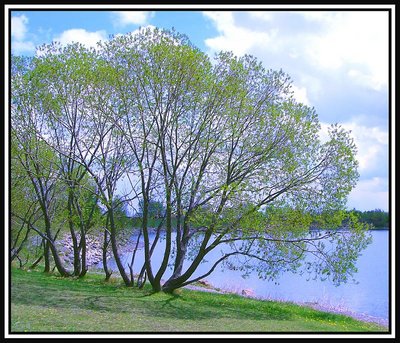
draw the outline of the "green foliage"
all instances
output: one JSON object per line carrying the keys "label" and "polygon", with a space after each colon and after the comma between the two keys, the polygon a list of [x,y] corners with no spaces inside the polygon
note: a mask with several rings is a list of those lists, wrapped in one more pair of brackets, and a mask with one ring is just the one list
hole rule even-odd
{"label": "green foliage", "polygon": [[267,224],[266,226],[271,233],[278,233],[289,232],[295,235],[304,235],[304,233],[308,231],[314,217],[309,213],[305,212],[300,209],[295,209],[285,206],[283,207],[269,207],[265,210],[264,214],[267,220]]}
{"label": "green foliage", "polygon": [[[165,206],[159,201],[154,200],[150,200],[149,202],[148,200],[148,208],[147,210],[149,219],[154,219],[163,218],[165,215]],[[137,214],[138,217],[143,217],[143,209],[144,203],[142,199],[141,199],[138,206],[139,210]]]}

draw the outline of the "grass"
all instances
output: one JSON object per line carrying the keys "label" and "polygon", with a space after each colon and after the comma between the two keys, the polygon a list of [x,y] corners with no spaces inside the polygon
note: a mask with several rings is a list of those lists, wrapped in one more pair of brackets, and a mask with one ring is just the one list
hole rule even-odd
{"label": "grass", "polygon": [[81,333],[86,332],[107,333],[116,332],[135,333],[156,332],[171,333],[175,332],[182,333],[206,332],[241,333],[255,332],[259,333],[296,332],[366,332],[385,333],[387,329],[376,324],[361,322],[346,316],[322,312],[290,303],[255,300],[231,294],[219,294],[183,289],[172,295],[161,293],[152,294],[149,287],[142,290],[124,287],[118,279],[112,279],[108,282],[103,282],[103,275],[89,274],[83,279],[62,278],[37,271],[29,272],[13,268],[11,276],[11,294],[10,333],[37,332],[72,332]]}

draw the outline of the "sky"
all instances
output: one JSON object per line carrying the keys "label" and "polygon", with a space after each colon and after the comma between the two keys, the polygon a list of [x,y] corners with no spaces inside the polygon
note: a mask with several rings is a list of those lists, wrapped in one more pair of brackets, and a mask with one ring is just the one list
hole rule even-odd
{"label": "sky", "polygon": [[350,130],[358,149],[360,179],[348,197],[348,207],[364,211],[378,209],[389,211],[389,145],[390,116],[389,109],[389,93],[391,89],[389,82],[389,11],[379,7],[349,9],[343,8],[297,8],[249,7],[241,10],[206,8],[191,11],[187,7],[162,10],[154,6],[144,10],[124,8],[90,8],[84,11],[72,7],[67,10],[31,10],[21,7],[11,10],[11,52],[16,55],[34,56],[38,46],[55,40],[65,44],[77,41],[89,46],[95,46],[97,41],[109,39],[110,35],[127,33],[149,25],[169,29],[174,28],[180,33],[186,34],[193,44],[212,57],[217,52],[224,50],[231,51],[236,55],[250,54],[257,57],[267,69],[282,70],[291,77],[296,98],[300,102],[315,108],[320,120],[322,138],[330,124],[337,123]]}

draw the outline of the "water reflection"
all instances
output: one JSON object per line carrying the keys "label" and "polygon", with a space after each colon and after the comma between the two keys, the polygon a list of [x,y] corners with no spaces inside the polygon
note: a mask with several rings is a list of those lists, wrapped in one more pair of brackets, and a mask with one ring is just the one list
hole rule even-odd
{"label": "water reflection", "polygon": [[[230,270],[219,265],[212,274],[207,277],[207,282],[219,288],[240,293],[244,290],[249,290],[255,297],[277,300],[318,303],[327,306],[346,309],[358,313],[362,313],[372,316],[388,319],[389,281],[389,254],[388,250],[389,230],[375,230],[371,232],[373,241],[363,252],[357,262],[358,273],[354,275],[357,283],[350,281],[337,287],[328,281],[311,280],[305,275],[294,274],[290,272],[285,272],[275,281],[259,280],[256,272],[252,273],[246,278],[242,278],[242,273],[237,270]],[[208,254],[206,262],[201,264],[193,277],[199,276],[208,271],[211,263],[222,255],[218,249]],[[158,244],[153,256],[152,265],[157,269],[161,262],[164,240]],[[136,258],[134,269],[139,270],[143,264],[143,254],[139,253]],[[130,263],[132,253],[122,254],[122,260],[125,264]],[[111,269],[117,270],[114,262],[110,259],[109,264]],[[163,278],[167,278],[172,274],[170,269]],[[312,235],[319,234],[313,231]]]}

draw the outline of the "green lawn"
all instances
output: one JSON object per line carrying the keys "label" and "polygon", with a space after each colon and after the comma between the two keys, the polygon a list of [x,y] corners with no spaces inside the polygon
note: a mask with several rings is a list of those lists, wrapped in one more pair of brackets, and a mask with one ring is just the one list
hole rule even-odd
{"label": "green lawn", "polygon": [[219,294],[181,289],[176,296],[162,293],[152,294],[149,288],[141,290],[124,287],[117,278],[107,283],[103,282],[103,275],[90,274],[80,280],[46,275],[38,271],[29,272],[12,268],[11,285],[11,333],[32,332],[95,332],[99,333],[122,332],[130,333],[153,332],[183,332],[187,333],[204,332],[244,333],[253,332],[264,333],[287,332],[376,332],[382,333],[388,330],[375,324],[361,322],[345,316],[321,312],[289,303],[256,300],[228,294]]}

